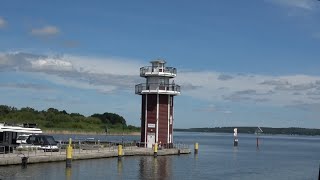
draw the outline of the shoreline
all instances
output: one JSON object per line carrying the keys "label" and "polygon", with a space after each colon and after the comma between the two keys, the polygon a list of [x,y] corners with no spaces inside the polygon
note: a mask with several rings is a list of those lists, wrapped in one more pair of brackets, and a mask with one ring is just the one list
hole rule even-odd
{"label": "shoreline", "polygon": [[114,133],[116,132],[112,133],[106,133],[108,134],[101,132],[93,132],[77,131],[60,130],[43,130],[43,133],[46,134],[61,134],[66,135],[70,134],[83,135],[100,135],[117,136],[121,135],[130,136],[139,136],[140,134],[140,132],[123,132],[125,133],[120,132]]}

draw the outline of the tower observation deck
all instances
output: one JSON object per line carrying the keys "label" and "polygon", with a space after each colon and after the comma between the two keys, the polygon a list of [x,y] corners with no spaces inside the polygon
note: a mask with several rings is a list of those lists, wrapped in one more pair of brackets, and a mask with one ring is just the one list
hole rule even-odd
{"label": "tower observation deck", "polygon": [[180,86],[175,84],[173,79],[170,83],[170,79],[176,77],[177,72],[176,68],[170,67],[165,67],[166,62],[161,60],[156,60],[158,61],[151,61],[152,66],[148,66],[142,67],[140,69],[140,76],[146,78],[146,83],[142,83],[135,86],[135,93],[140,95],[145,94],[164,94],[179,95],[180,93]]}
{"label": "tower observation deck", "polygon": [[162,60],[151,61],[151,66],[140,67],[140,77],[144,77],[147,81],[145,83],[137,84],[135,87],[135,93],[142,96],[141,119],[141,141],[145,147],[151,148],[153,144],[157,143],[163,146],[170,146],[173,142],[173,138],[172,134],[173,130],[173,120],[174,110],[173,97],[180,94],[180,86],[176,84],[173,79],[177,76],[177,72],[176,68],[170,67],[165,66],[166,62]]}

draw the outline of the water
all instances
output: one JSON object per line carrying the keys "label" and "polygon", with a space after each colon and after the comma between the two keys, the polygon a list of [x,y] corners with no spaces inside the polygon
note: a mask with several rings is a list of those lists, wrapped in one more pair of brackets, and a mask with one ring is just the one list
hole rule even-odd
{"label": "water", "polygon": [[[124,157],[121,162],[116,158],[112,158],[89,160],[73,161],[71,171],[66,171],[65,162],[49,163],[29,165],[27,169],[23,169],[19,166],[0,167],[0,179],[47,179],[45,180],[62,179],[220,179],[229,180],[245,179],[309,180],[318,179],[320,158],[320,137],[294,136],[264,136],[260,137],[260,148],[256,149],[256,136],[250,135],[240,134],[239,139],[239,147],[234,148],[232,134],[198,133],[188,133],[176,132],[174,141],[189,144],[192,149],[194,142],[199,142],[199,155],[192,155],[170,156],[154,158],[150,157]],[[139,140],[138,136],[124,136],[124,140]],[[108,140],[120,140],[123,136],[110,136]],[[67,138],[69,136],[56,136],[56,138]],[[94,136],[97,138],[103,140],[104,136]],[[81,138],[95,137],[91,136],[84,136]]]}

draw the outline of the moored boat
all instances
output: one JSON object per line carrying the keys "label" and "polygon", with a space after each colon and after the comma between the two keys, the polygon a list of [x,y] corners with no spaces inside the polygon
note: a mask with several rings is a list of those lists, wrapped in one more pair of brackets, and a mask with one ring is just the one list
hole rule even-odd
{"label": "moored boat", "polygon": [[42,130],[39,128],[37,128],[36,124],[24,123],[26,124],[17,125],[5,123],[0,123],[0,153],[4,153],[12,150],[18,145],[17,142],[19,135],[24,134],[42,134]]}

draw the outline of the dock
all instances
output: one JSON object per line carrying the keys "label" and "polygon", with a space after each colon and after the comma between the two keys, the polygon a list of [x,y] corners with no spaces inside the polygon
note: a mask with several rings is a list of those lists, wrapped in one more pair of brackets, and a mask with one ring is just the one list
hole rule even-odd
{"label": "dock", "polygon": [[[28,158],[27,164],[40,163],[55,162],[62,161],[66,161],[66,149],[60,149],[59,152],[45,152],[41,150],[34,150],[16,151],[6,154],[0,154],[0,166],[15,165],[21,165],[23,156]],[[73,149],[73,160],[97,159],[102,158],[109,158],[118,157],[117,146],[113,147],[104,148],[86,149]],[[154,151],[152,148],[132,147],[127,147],[123,149],[123,156],[154,156]],[[191,150],[188,148],[182,148],[180,149],[174,148],[170,149],[158,149],[158,156],[175,155],[186,154],[190,154]]]}

